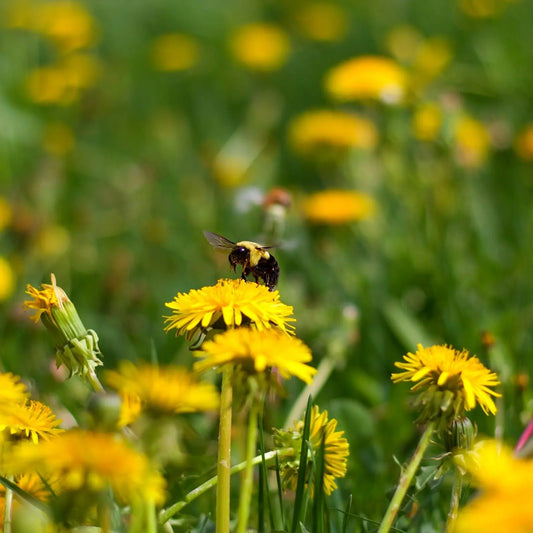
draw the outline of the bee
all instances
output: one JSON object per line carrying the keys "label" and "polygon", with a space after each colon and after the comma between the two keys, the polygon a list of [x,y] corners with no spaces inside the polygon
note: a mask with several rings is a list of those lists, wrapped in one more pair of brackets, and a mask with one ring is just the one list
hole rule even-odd
{"label": "bee", "polygon": [[220,249],[231,249],[228,257],[230,265],[236,273],[237,264],[242,264],[242,279],[245,279],[250,273],[254,276],[256,283],[261,278],[270,291],[274,290],[279,278],[279,264],[272,254],[268,251],[272,246],[263,246],[257,243],[250,241],[233,242],[221,235],[207,231],[204,234],[208,242],[214,247]]}

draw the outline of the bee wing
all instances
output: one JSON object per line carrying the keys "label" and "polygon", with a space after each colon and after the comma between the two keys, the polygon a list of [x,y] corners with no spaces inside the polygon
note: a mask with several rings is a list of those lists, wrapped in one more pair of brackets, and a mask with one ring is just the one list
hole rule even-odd
{"label": "bee wing", "polygon": [[208,231],[204,231],[204,235],[208,242],[215,248],[230,249],[234,247],[235,243],[226,238],[221,235]]}

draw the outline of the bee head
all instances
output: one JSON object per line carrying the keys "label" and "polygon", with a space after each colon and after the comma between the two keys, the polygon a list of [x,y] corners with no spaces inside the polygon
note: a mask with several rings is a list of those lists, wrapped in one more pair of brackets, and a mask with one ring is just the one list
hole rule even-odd
{"label": "bee head", "polygon": [[243,246],[235,246],[229,255],[229,261],[234,270],[237,264],[243,264],[248,262],[250,258],[250,250]]}

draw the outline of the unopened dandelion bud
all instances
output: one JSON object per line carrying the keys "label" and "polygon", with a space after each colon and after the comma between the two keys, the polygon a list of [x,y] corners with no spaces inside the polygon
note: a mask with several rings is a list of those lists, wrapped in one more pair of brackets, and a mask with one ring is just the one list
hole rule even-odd
{"label": "unopened dandelion bud", "polygon": [[32,318],[36,322],[40,320],[49,332],[56,348],[57,365],[63,364],[68,368],[70,375],[77,374],[84,376],[93,372],[95,367],[103,364],[99,358],[101,354],[98,344],[98,335],[92,330],[87,330],[81,320],[74,305],[68,297],[64,290],[57,286],[54,274],[51,275],[52,284],[42,284],[40,290],[28,285],[26,293],[34,298],[23,303],[26,308],[38,311]]}
{"label": "unopened dandelion bud", "polygon": [[442,433],[444,443],[447,451],[452,452],[458,450],[471,450],[477,431],[476,427],[467,416],[461,418],[457,418],[452,420],[447,428]]}

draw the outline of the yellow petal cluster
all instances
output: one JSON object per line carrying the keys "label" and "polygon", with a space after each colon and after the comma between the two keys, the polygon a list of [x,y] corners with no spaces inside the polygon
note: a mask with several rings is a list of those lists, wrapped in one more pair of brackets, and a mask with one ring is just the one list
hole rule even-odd
{"label": "yellow petal cluster", "polygon": [[375,201],[368,195],[357,191],[349,190],[332,189],[311,194],[305,199],[303,207],[306,219],[313,223],[335,225],[339,225],[363,220],[374,214],[376,207]]}

